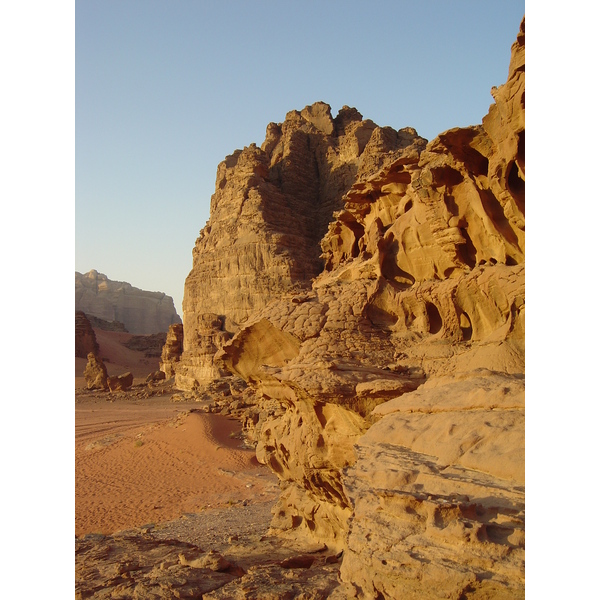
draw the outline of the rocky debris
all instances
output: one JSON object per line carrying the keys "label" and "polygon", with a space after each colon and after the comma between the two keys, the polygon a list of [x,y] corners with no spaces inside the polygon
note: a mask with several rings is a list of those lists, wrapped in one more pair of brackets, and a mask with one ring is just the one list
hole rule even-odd
{"label": "rocky debris", "polygon": [[139,289],[126,282],[111,281],[103,274],[91,269],[87,274],[75,273],[75,303],[76,309],[109,322],[117,321],[123,323],[128,332],[135,334],[151,334],[167,331],[171,324],[182,322],[176,311],[172,298],[161,292],[152,292]]}
{"label": "rocky debris", "polygon": [[82,388],[76,390],[76,402],[89,400],[91,398],[96,398],[103,401],[113,402],[123,400],[143,400],[157,396],[172,396],[175,391],[173,385],[173,380],[167,380],[163,379],[156,381],[147,381],[144,383],[135,383],[125,390],[120,390],[110,391],[108,388],[108,376],[107,379],[107,387],[94,389]]}
{"label": "rocky debris", "polygon": [[[284,543],[277,538],[268,535],[273,500],[250,502],[245,500],[240,503],[234,504],[226,508],[207,507],[197,513],[186,513],[180,519],[143,528],[149,530],[156,539],[166,540],[175,539],[183,541],[208,549],[214,550],[228,557],[228,559],[246,569],[256,563],[255,551],[260,550],[261,540],[267,544],[262,549],[264,554],[269,554],[273,548],[280,548]],[[280,555],[280,550],[276,550],[276,556],[285,559],[291,551],[287,545],[285,553]],[[252,552],[245,554],[244,549],[255,548]]]}
{"label": "rocky debris", "polygon": [[180,361],[181,355],[183,351],[183,325],[180,323],[170,325],[164,344],[161,351],[160,360],[160,370],[164,372],[167,379],[174,377],[176,364]]}
{"label": "rocky debris", "polygon": [[92,390],[104,390],[108,389],[108,376],[106,367],[101,359],[97,357],[94,353],[90,352],[87,356],[88,361],[84,371],[84,376],[86,381],[87,389]]}
{"label": "rocky debris", "polygon": [[129,349],[137,351],[144,352],[145,356],[149,358],[160,357],[163,348],[167,339],[167,333],[165,332],[158,333],[147,335],[133,335],[124,345]]}
{"label": "rocky debris", "polygon": [[282,598],[304,600],[324,600],[332,597],[331,593],[338,587],[337,574],[339,567],[328,564],[324,564],[311,568],[295,569],[278,566],[253,567],[239,580],[235,580],[203,596],[204,600],[277,600]]}
{"label": "rocky debris", "polygon": [[127,390],[132,387],[133,381],[133,375],[130,371],[126,373],[118,376],[108,377],[107,383],[108,387],[111,392],[118,391],[123,391]]}
{"label": "rocky debris", "polygon": [[223,572],[231,569],[234,566],[220,554],[214,550],[210,550],[208,553],[200,552],[189,552],[179,554],[179,562],[184,566],[188,566],[197,569],[209,569],[212,571]]}
{"label": "rocky debris", "polygon": [[86,358],[90,352],[91,354],[97,355],[99,351],[99,346],[92,326],[86,315],[81,311],[75,311],[75,357]]}
{"label": "rocky debris", "polygon": [[[262,600],[283,598],[296,599],[315,599],[336,598],[332,593],[340,586],[337,578],[339,570],[338,558],[322,548],[303,554],[293,547],[285,545],[273,538],[254,539],[242,544],[234,543],[223,553],[213,550],[204,551],[201,547],[176,539],[159,539],[154,535],[151,526],[107,536],[93,534],[76,539],[76,598],[186,598]],[[242,558],[243,567],[233,561]]]}
{"label": "rocky debris", "polygon": [[[75,550],[76,562],[75,566],[76,576],[75,592],[78,599],[95,598],[173,598],[198,597],[220,587],[237,577],[233,574],[211,568],[212,565],[200,566],[202,550],[194,545],[173,540],[157,542],[150,535],[137,534],[112,536],[90,535],[76,539]],[[196,556],[191,561],[185,556]]]}

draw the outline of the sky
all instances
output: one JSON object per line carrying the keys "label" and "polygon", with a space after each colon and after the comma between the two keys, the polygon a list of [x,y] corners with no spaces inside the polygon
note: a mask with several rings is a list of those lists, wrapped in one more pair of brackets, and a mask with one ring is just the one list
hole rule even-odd
{"label": "sky", "polygon": [[334,117],[344,104],[358,109],[365,119],[397,129],[411,125],[429,141],[447,128],[479,124],[493,100],[489,90],[506,82],[511,49],[525,10],[524,1],[485,2],[480,0],[406,2],[402,1],[283,1],[267,0],[214,2],[195,0],[75,0],[75,270],[84,273],[94,268],[112,280],[126,281],[139,288],[171,295],[180,316],[185,279],[192,266],[192,247],[209,217],[210,198],[214,191],[217,165],[228,155],[252,143],[262,144],[268,123],[284,121],[286,113],[320,100],[330,104]]}

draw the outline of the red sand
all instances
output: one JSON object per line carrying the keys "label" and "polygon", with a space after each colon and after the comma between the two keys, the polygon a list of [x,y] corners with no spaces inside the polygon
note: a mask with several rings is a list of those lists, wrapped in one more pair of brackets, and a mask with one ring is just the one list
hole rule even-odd
{"label": "red sand", "polygon": [[264,466],[258,464],[253,450],[240,449],[240,440],[230,438],[230,434],[240,430],[240,423],[221,416],[197,412],[187,414],[181,405],[170,403],[168,398],[160,397],[126,404],[110,403],[100,399],[83,401],[76,405],[76,536],[88,533],[109,533],[141,525],[175,519],[187,512],[197,512],[208,505],[222,505],[259,498],[266,488],[273,485],[273,477]]}

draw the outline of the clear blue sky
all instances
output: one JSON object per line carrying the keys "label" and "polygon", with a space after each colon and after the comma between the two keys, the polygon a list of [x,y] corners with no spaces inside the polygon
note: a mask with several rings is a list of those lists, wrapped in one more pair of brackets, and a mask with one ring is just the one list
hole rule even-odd
{"label": "clear blue sky", "polygon": [[139,288],[171,294],[180,315],[184,281],[192,266],[191,252],[197,235],[209,217],[209,207],[218,163],[238,148],[263,141],[268,122],[282,122],[287,112],[321,100],[331,105],[334,116],[345,103],[382,126],[412,127],[429,140],[448,128],[480,123],[492,100],[489,89],[506,81],[511,48],[524,12],[524,1],[489,2],[480,0],[438,1],[267,1],[77,0],[75,5],[76,173],[75,218],[76,270],[82,272],[95,268],[114,280],[124,280]]}

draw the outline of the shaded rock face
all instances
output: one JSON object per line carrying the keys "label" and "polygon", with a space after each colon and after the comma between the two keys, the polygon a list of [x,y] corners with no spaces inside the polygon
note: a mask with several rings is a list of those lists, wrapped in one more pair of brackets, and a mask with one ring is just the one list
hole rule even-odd
{"label": "shaded rock face", "polygon": [[167,332],[161,332],[159,333],[146,335],[132,336],[125,344],[126,347],[132,350],[143,352],[147,358],[155,357],[160,357],[167,340]]}
{"label": "shaded rock face", "polygon": [[[524,334],[525,296],[524,235],[525,130],[524,125],[524,19],[512,50],[507,83],[492,91],[495,101],[480,126],[448,130],[425,146],[412,130],[392,131],[355,118],[356,112],[345,107],[334,120],[321,103],[289,114],[283,125],[270,125],[262,148],[245,149],[220,165],[209,225],[196,244],[194,268],[187,281],[184,320],[185,344],[181,363],[189,380],[175,380],[187,387],[197,378],[235,374],[252,387],[260,416],[252,421],[258,459],[278,474],[282,491],[271,527],[284,535],[321,541],[344,552],[340,574],[349,598],[519,598],[524,596]],[[286,248],[287,256],[299,256],[308,276],[316,237],[324,268],[314,270],[310,287],[289,273],[270,280],[277,260],[249,262],[234,257],[237,248],[243,255],[244,225],[253,221],[255,241],[275,229],[262,210],[272,186],[298,200],[319,197],[322,202],[310,214],[316,234]],[[307,134],[314,150],[336,135],[338,144],[324,156],[359,156],[328,172],[319,161],[323,154],[293,154]],[[240,210],[219,213],[226,189]],[[200,283],[222,293],[220,299],[200,293]],[[299,211],[297,232],[304,232],[306,213]],[[310,156],[317,156],[318,178],[312,170]],[[298,180],[306,183],[298,193],[290,191]],[[223,288],[207,285],[222,275]]]}
{"label": "shaded rock face", "polygon": [[93,328],[85,313],[81,311],[75,311],[75,357],[86,358],[89,353],[96,354],[99,352],[99,348]]}
{"label": "shaded rock face", "polygon": [[108,321],[104,319],[91,315],[87,315],[89,321],[93,328],[100,329],[106,331],[115,331],[128,333],[128,332],[124,324],[118,321]]}
{"label": "shaded rock face", "polygon": [[124,324],[128,332],[136,334],[152,334],[160,332],[166,332],[171,324],[182,322],[177,314],[171,297],[159,292],[150,292],[136,288],[125,282],[110,281],[104,274],[92,270],[85,274],[75,272],[75,300],[76,310],[80,310],[91,316],[110,321],[117,321]]}

